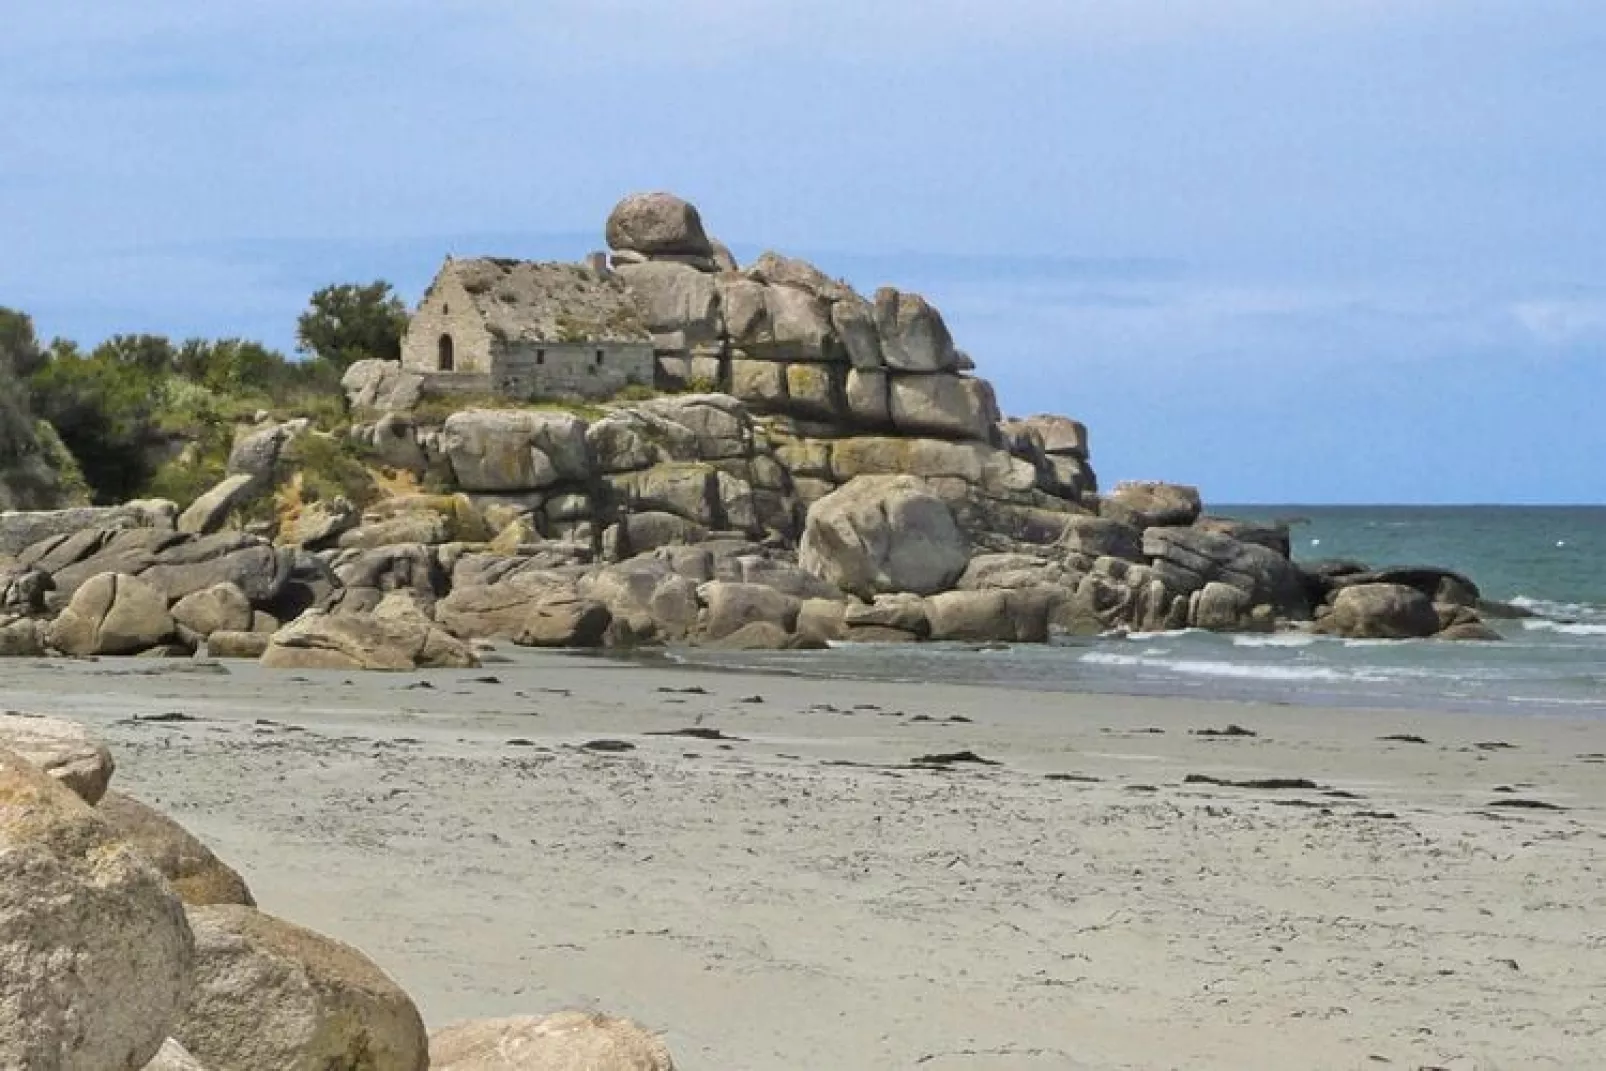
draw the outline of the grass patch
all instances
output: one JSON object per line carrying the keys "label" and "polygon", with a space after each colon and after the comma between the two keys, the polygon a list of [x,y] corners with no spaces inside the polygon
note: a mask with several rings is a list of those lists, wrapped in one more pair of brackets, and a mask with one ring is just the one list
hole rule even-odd
{"label": "grass patch", "polygon": [[367,463],[364,452],[344,436],[309,431],[289,443],[281,453],[280,466],[287,480],[299,478],[298,495],[303,502],[329,502],[343,497],[360,510],[373,503],[382,494],[379,485]]}

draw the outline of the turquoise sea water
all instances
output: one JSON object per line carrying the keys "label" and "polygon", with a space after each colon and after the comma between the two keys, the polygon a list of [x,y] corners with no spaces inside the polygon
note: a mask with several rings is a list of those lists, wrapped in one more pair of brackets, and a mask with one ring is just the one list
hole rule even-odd
{"label": "turquoise sea water", "polygon": [[1352,558],[1374,564],[1432,564],[1456,569],[1478,582],[1486,597],[1502,600],[1535,600],[1553,605],[1572,604],[1606,613],[1606,506],[1574,507],[1510,507],[1300,506],[1224,506],[1215,512],[1252,519],[1289,521],[1295,559]]}
{"label": "turquoise sea water", "polygon": [[1366,507],[1248,506],[1214,508],[1216,514],[1290,522],[1295,559],[1352,558],[1374,565],[1429,564],[1455,568],[1478,583],[1487,598],[1514,602],[1537,615],[1529,619],[1492,622],[1505,638],[1499,643],[1348,641],[1293,634],[1227,636],[1188,632],[1064,640],[1052,645],[983,650],[955,645],[904,647],[843,646],[826,652],[741,653],[684,652],[687,661],[768,668],[800,674],[981,684],[996,683],[1033,689],[1206,697],[1324,705],[1579,714],[1606,717],[1606,507]]}

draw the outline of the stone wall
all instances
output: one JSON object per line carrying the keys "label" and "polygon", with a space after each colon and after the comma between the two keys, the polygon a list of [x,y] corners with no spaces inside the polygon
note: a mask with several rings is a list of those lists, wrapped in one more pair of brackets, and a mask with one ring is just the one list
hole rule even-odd
{"label": "stone wall", "polygon": [[650,343],[543,343],[499,344],[493,348],[492,376],[497,392],[508,398],[523,399],[568,395],[590,398],[610,398],[629,385],[653,386],[656,363]]}
{"label": "stone wall", "polygon": [[454,396],[470,398],[485,398],[495,393],[495,379],[490,373],[416,373],[420,382],[418,390],[418,397],[437,397]]}
{"label": "stone wall", "polygon": [[[493,348],[496,341],[488,331],[470,296],[449,272],[443,272],[435,281],[412,317],[402,343],[402,365],[405,370],[417,372],[438,372],[445,371],[491,373]],[[442,337],[450,337],[453,366],[451,370],[441,369]]]}

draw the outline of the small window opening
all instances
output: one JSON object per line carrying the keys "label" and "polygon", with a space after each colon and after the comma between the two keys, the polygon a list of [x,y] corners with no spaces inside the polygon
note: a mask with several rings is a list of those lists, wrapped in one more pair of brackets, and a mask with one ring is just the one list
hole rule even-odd
{"label": "small window opening", "polygon": [[441,311],[443,315],[450,315],[450,306],[448,302],[443,302]]}
{"label": "small window opening", "polygon": [[594,363],[598,366],[602,365],[604,361],[605,351],[600,349],[595,351]]}
{"label": "small window opening", "polygon": [[438,369],[443,372],[449,372],[455,370],[455,357],[453,340],[449,334],[444,334],[439,337],[438,348]]}
{"label": "small window opening", "polygon": [[546,357],[546,349],[538,349],[536,352],[536,361],[537,365],[544,365]]}

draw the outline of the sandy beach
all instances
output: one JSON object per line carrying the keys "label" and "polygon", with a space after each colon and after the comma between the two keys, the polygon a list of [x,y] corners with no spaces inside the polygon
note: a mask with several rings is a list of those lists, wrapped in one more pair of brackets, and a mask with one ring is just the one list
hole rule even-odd
{"label": "sandy beach", "polygon": [[[104,735],[120,762],[115,785],[171,812],[245,875],[264,909],[358,945],[409,989],[432,1027],[457,1019],[581,1007],[629,1015],[663,1032],[684,1071],[807,1069],[1473,1069],[1600,1068],[1606,1020],[1606,721],[1344,710],[806,679],[516,652],[483,670],[395,675],[271,673],[249,663],[15,662],[0,668],[6,707],[76,717]],[[967,752],[985,762],[915,760]]]}

